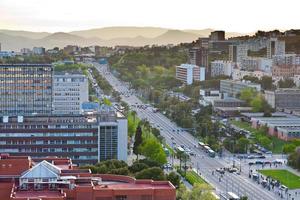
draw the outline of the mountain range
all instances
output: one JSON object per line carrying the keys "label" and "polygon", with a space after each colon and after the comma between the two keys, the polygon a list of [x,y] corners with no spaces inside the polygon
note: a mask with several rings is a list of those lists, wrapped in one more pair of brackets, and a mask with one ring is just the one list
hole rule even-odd
{"label": "mountain range", "polygon": [[[21,48],[32,48],[36,46],[42,46],[46,48],[60,47],[61,48],[67,45],[89,46],[93,45],[108,46],[125,45],[136,46],[140,46],[156,44],[158,45],[177,44],[184,42],[191,42],[200,37],[207,37],[214,29],[192,30],[178,30],[154,27],[107,27],[103,28],[67,32],[58,32],[54,33],[44,32],[39,32],[21,31],[0,29],[0,42],[3,50],[7,50],[20,51]],[[242,34],[236,33],[230,33],[226,33],[226,37],[232,37],[239,36]]]}

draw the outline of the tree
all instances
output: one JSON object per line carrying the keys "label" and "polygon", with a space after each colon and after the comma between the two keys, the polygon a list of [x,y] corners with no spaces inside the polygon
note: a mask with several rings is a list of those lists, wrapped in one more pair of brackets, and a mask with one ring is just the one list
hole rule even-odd
{"label": "tree", "polygon": [[147,164],[139,162],[134,162],[129,168],[130,172],[132,173],[136,173],[142,171],[144,169],[149,168],[149,166]]}
{"label": "tree", "polygon": [[262,76],[261,80],[258,82],[260,83],[262,88],[265,90],[271,90],[273,88],[273,84],[272,77],[270,76]]}
{"label": "tree", "polygon": [[152,136],[151,138],[147,138],[141,146],[140,150],[141,154],[152,160],[157,162],[161,164],[162,165],[166,163],[167,162],[167,158],[165,153],[163,149],[161,144],[159,143],[157,139]]}
{"label": "tree", "polygon": [[176,188],[179,188],[180,182],[181,182],[180,177],[177,173],[173,172],[169,173],[167,176],[167,180],[171,182]]}
{"label": "tree", "polygon": [[144,179],[161,180],[165,180],[165,176],[163,170],[161,168],[157,167],[153,167],[151,168],[145,169],[137,173],[136,176],[137,179]]}
{"label": "tree", "polygon": [[143,142],[142,135],[142,131],[141,126],[139,126],[136,128],[135,139],[133,149],[134,154],[138,155],[137,156],[137,160],[138,158],[139,153],[140,155],[140,146]]}
{"label": "tree", "polygon": [[257,93],[255,90],[255,89],[248,87],[246,88],[242,90],[241,89],[240,95],[240,99],[246,101],[249,105],[250,103],[254,96],[255,97]]}
{"label": "tree", "polygon": [[281,80],[278,82],[278,87],[281,88],[292,88],[296,86],[293,80],[294,79],[289,78],[285,78],[287,79]]}
{"label": "tree", "polygon": [[251,100],[250,104],[252,108],[252,111],[255,112],[259,112],[263,110],[263,100],[261,96],[262,95],[257,95]]}
{"label": "tree", "polygon": [[216,200],[216,199],[211,192],[212,192],[212,188],[210,187],[206,184],[195,184],[192,190],[190,191],[185,188],[185,186],[181,185],[177,191],[176,199],[181,200]]}

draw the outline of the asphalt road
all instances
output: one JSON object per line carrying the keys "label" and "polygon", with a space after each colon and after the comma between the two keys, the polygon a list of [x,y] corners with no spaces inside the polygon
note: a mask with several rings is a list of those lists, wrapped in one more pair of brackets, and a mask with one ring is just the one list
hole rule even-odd
{"label": "asphalt road", "polygon": [[222,158],[211,158],[202,150],[197,147],[197,140],[186,131],[176,131],[182,129],[159,112],[154,113],[152,106],[145,109],[138,108],[134,105],[140,105],[145,104],[133,93],[128,89],[128,85],[120,81],[109,72],[107,66],[96,63],[93,63],[96,68],[99,72],[113,87],[117,91],[122,94],[121,96],[122,100],[128,104],[131,110],[135,110],[139,118],[148,120],[152,126],[160,129],[162,135],[170,146],[172,146],[174,142],[178,145],[183,145],[190,148],[194,152],[196,153],[196,156],[191,156],[191,165],[212,185],[216,188],[217,194],[229,192],[230,191],[235,193],[240,196],[247,196],[251,200],[266,200],[281,199],[274,193],[264,188],[248,178],[248,172],[242,172],[240,175],[227,172],[222,176],[216,172],[212,176],[212,171],[214,171],[218,168],[229,167],[230,163],[230,160]]}

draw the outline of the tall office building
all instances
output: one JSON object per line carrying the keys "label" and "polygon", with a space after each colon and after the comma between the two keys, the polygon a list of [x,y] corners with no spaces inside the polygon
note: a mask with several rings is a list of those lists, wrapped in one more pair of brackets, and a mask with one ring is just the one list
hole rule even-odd
{"label": "tall office building", "polygon": [[50,114],[52,111],[52,87],[53,69],[52,65],[46,64],[0,64],[0,116],[18,116],[38,114],[42,115],[45,114]]}
{"label": "tall office building", "polygon": [[207,74],[206,75],[206,76],[210,76],[210,72],[209,65],[208,61],[209,51],[208,49],[203,47],[199,48],[196,47],[194,48],[189,49],[189,62],[190,64],[205,68]]}
{"label": "tall office building", "polygon": [[88,164],[95,164],[100,161],[115,159],[127,161],[127,119],[122,115],[109,108],[103,108],[99,111],[78,115],[58,115],[36,116],[24,116],[20,121],[20,117],[16,117],[0,118],[0,152],[18,156],[30,156],[35,158],[51,156],[64,157],[68,156],[77,164],[81,165]]}
{"label": "tall office building", "polygon": [[87,102],[89,97],[88,92],[88,80],[86,76],[79,72],[73,72],[69,73],[61,72],[55,72],[53,82],[53,114],[81,114],[81,107],[82,103]]}
{"label": "tall office building", "polygon": [[215,31],[211,32],[211,33],[209,37],[211,41],[221,41],[225,40],[225,31]]}
{"label": "tall office building", "polygon": [[267,57],[271,59],[272,59],[274,55],[284,55],[285,53],[285,42],[284,40],[280,40],[276,38],[270,38],[268,42],[267,43]]}
{"label": "tall office building", "polygon": [[229,60],[232,62],[241,63],[244,58],[247,58],[248,54],[248,45],[246,44],[240,44],[236,45],[229,45]]}

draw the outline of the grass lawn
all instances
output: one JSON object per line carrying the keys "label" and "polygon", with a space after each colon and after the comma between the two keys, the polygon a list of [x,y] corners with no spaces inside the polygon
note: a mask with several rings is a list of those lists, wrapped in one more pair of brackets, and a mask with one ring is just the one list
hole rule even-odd
{"label": "grass lawn", "polygon": [[300,188],[300,176],[297,176],[297,175],[290,172],[286,170],[259,170],[260,173],[266,176],[269,176],[279,181],[284,185],[288,187],[290,189],[295,189]]}
{"label": "grass lawn", "polygon": [[192,185],[196,184],[194,183],[204,184],[208,184],[194,171],[187,171],[186,173],[186,177],[185,177],[188,182]]}
{"label": "grass lawn", "polygon": [[[257,139],[258,137],[262,135],[261,131],[257,129],[251,127],[251,125],[249,123],[240,121],[232,120],[231,123],[240,128],[243,129],[250,131],[255,138],[256,142],[260,143],[259,142]],[[273,143],[272,148],[262,145],[263,146],[268,149],[272,151],[274,153],[282,153],[283,146],[288,143],[288,142],[281,140],[275,137],[271,136],[272,137],[269,137]],[[264,133],[264,135],[268,136],[268,133]]]}

